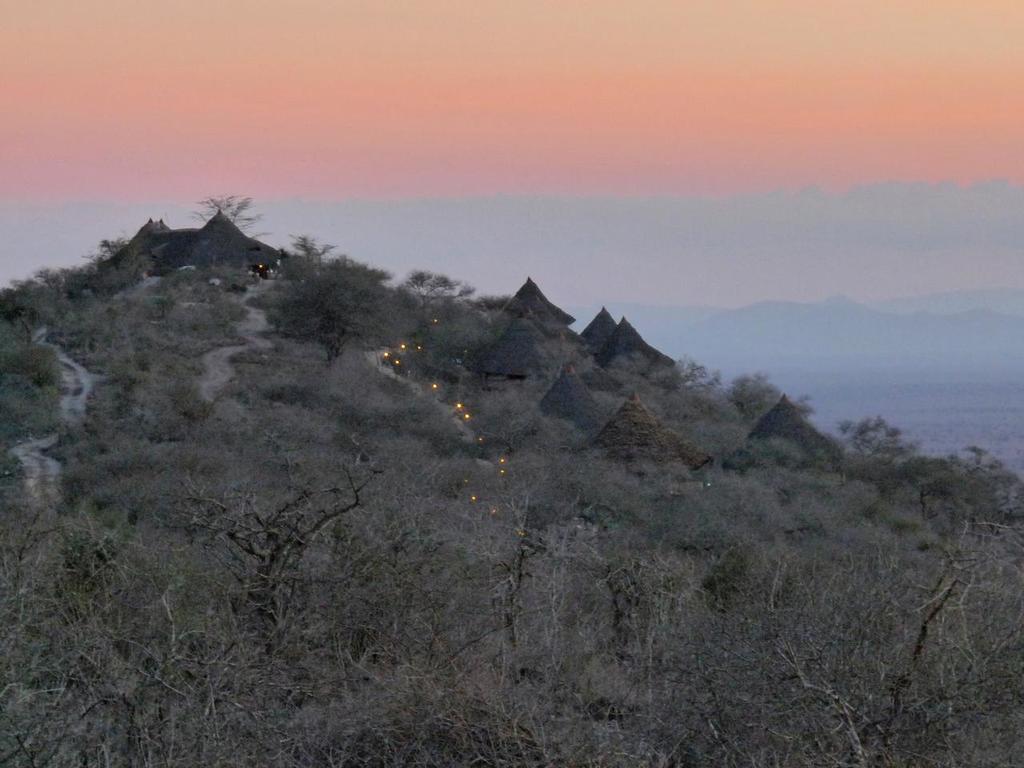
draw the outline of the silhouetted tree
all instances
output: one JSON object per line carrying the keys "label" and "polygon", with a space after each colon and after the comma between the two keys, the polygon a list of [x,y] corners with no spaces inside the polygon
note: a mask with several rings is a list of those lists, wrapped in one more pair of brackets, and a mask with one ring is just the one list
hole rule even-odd
{"label": "silhouetted tree", "polygon": [[282,332],[293,337],[317,343],[324,348],[328,361],[334,361],[351,341],[379,341],[387,339],[402,315],[395,293],[385,284],[390,275],[385,271],[345,258],[324,263],[302,276],[284,283],[272,312],[272,318]]}
{"label": "silhouetted tree", "polygon": [[252,234],[252,230],[263,218],[261,214],[255,213],[253,197],[234,195],[210,196],[197,202],[199,208],[193,212],[193,216],[204,223],[219,212],[225,216],[244,232]]}
{"label": "silhouetted tree", "polygon": [[442,274],[423,270],[417,270],[410,273],[401,286],[407,290],[419,299],[422,307],[426,308],[440,301],[467,298],[475,292],[475,288],[464,282],[454,279]]}
{"label": "silhouetted tree", "polygon": [[332,244],[322,243],[317,239],[309,235],[304,234],[292,236],[291,240],[292,244],[293,255],[299,259],[304,260],[310,264],[317,265],[324,262],[337,247]]}

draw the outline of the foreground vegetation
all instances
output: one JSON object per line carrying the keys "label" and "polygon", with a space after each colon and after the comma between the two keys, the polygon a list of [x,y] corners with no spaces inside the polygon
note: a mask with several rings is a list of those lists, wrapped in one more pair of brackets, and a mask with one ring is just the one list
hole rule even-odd
{"label": "foreground vegetation", "polygon": [[[212,404],[198,397],[201,354],[234,341],[245,281],[230,271],[177,272],[142,290],[132,286],[145,264],[45,274],[0,296],[0,399],[4,446],[57,427],[53,356],[31,344],[31,329],[46,324],[68,353],[105,377],[82,427],[65,431],[54,453],[64,466],[59,510],[28,505],[5,456],[0,532],[0,765],[295,766],[573,765],[578,766],[992,766],[1016,764],[1024,739],[1024,598],[1018,480],[980,450],[945,459],[921,456],[880,419],[846,425],[841,466],[819,461],[782,442],[748,446],[745,435],[780,394],[761,376],[724,384],[692,361],[657,377],[615,367],[594,395],[610,414],[634,390],[661,420],[716,457],[716,468],[695,473],[670,465],[623,465],[590,448],[586,435],[537,407],[551,381],[523,381],[489,389],[466,369],[502,329],[501,299],[474,299],[466,285],[424,272],[395,287],[381,271],[332,255],[306,237],[281,277],[257,299],[271,317],[273,348],[236,357],[236,378]],[[387,375],[372,362],[387,350]]]}

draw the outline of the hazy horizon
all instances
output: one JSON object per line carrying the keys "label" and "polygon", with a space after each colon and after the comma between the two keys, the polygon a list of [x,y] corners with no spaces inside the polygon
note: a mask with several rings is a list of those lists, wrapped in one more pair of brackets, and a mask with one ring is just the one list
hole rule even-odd
{"label": "hazy horizon", "polygon": [[[608,302],[736,307],[763,300],[816,301],[838,294],[869,302],[948,291],[1023,287],[1024,187],[1003,181],[972,184],[876,184],[837,193],[808,189],[718,197],[501,196],[327,201],[295,199],[257,201],[269,243],[285,245],[290,234],[307,233],[338,246],[339,251],[402,275],[415,267],[447,272],[473,284],[483,293],[509,293],[529,274],[558,302],[579,305]],[[104,237],[129,236],[149,217],[164,217],[172,227],[194,226],[191,202],[0,203],[0,283],[28,276],[39,268],[75,265]]]}

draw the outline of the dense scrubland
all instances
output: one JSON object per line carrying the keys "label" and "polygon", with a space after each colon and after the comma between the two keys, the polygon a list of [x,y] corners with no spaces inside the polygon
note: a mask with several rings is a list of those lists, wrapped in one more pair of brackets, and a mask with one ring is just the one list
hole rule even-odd
{"label": "dense scrubland", "polygon": [[[747,434],[781,394],[756,374],[726,383],[691,360],[655,374],[623,363],[598,372],[581,353],[576,362],[607,417],[634,391],[662,422],[716,459],[697,473],[672,462],[620,462],[591,446],[592,436],[538,408],[554,377],[487,383],[470,370],[508,323],[501,297],[479,298],[455,280],[424,272],[398,282],[380,270],[333,254],[307,238],[299,241],[280,276],[254,294],[238,270],[200,268],[138,286],[145,260],[96,261],[83,269],[45,273],[0,294],[0,440],[5,446],[59,428],[60,500],[56,507],[35,505],[23,492],[17,464],[4,450],[0,523],[0,766],[522,766],[990,766],[1019,764],[1024,738],[1024,557],[1018,479],[979,450],[943,459],[922,456],[880,419],[846,425],[839,458],[808,454],[783,440],[748,443]],[[237,354],[234,379],[210,402],[198,395],[203,353],[234,342],[246,301],[268,312],[271,348]],[[31,343],[40,325],[73,357],[104,378],[80,427],[58,427],[58,375],[52,351]]]}

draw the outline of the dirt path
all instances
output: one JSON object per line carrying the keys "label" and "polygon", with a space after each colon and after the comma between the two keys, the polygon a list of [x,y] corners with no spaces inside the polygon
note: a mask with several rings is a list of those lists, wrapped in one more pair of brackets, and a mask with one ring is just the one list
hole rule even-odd
{"label": "dirt path", "polygon": [[[59,442],[59,434],[53,434],[38,438],[33,438],[20,442],[9,450],[22,465],[26,498],[35,505],[53,508],[59,500],[59,479],[61,472],[61,464],[45,453]],[[46,341],[47,331],[45,327],[37,330],[33,337],[34,343],[55,349],[61,375],[59,408],[62,421],[69,425],[76,425],[84,419],[89,397],[98,381],[97,377],[71,358],[59,347]]]}
{"label": "dirt path", "polygon": [[401,383],[408,388],[417,397],[429,396],[432,401],[444,412],[445,416],[452,419],[463,441],[470,443],[476,443],[475,435],[463,418],[447,404],[435,397],[430,390],[420,385],[408,377],[397,374],[391,366],[385,362],[384,350],[370,350],[365,353],[366,358],[377,371],[385,376]]}
{"label": "dirt path", "polygon": [[58,443],[58,436],[53,434],[46,437],[27,440],[17,444],[9,452],[21,463],[23,472],[25,497],[34,506],[53,507],[59,499],[58,482],[61,470],[60,463],[44,453]]}
{"label": "dirt path", "polygon": [[199,392],[201,397],[208,402],[213,402],[222,389],[234,378],[235,372],[230,360],[236,355],[247,350],[267,349],[272,346],[271,342],[261,336],[269,329],[269,323],[264,311],[250,305],[247,301],[260,292],[260,288],[249,289],[243,302],[247,316],[235,327],[245,343],[217,348],[205,354],[202,359],[203,371],[199,381]]}
{"label": "dirt path", "polygon": [[88,400],[99,378],[87,370],[81,365],[66,355],[59,347],[46,343],[56,351],[61,371],[61,392],[60,409],[62,418],[66,423],[73,424],[80,423],[85,417]]}

